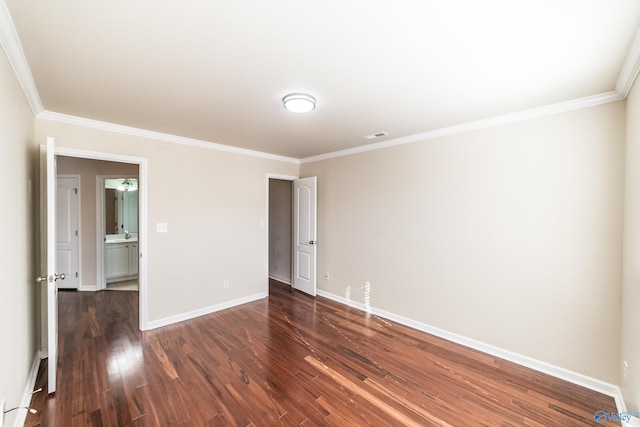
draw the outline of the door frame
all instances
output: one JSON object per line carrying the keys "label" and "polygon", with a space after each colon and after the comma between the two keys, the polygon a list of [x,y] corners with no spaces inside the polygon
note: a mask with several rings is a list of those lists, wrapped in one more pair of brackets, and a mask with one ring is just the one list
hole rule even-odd
{"label": "door frame", "polygon": [[[269,229],[269,204],[270,200],[269,183],[270,179],[274,179],[288,181],[292,182],[300,178],[299,176],[268,173],[266,175],[266,204],[265,215],[266,221],[265,231],[266,239],[266,253],[265,278],[266,276],[265,291],[267,295],[269,292],[269,246],[270,242]],[[293,263],[291,266],[291,276],[293,281]],[[293,234],[291,244],[293,250]],[[291,207],[293,211],[293,201]],[[292,227],[293,225],[293,217],[292,219]]]}
{"label": "door frame", "polygon": [[[148,236],[149,232],[148,225],[148,160],[147,158],[92,151],[81,150],[55,146],[55,155],[123,163],[137,164],[139,168],[138,173],[139,187],[138,191],[139,203],[139,232],[138,243],[140,252],[138,277],[139,285],[139,330],[148,330],[148,291],[147,287],[148,269]],[[97,265],[96,270],[104,271],[98,264]]]}

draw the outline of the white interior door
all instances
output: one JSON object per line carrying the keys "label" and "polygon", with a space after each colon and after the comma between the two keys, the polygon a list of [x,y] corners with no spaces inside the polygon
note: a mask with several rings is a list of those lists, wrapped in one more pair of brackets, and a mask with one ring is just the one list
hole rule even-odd
{"label": "white interior door", "polygon": [[311,177],[294,180],[293,190],[293,239],[294,243],[293,254],[293,287],[299,290],[314,296],[316,295],[316,263],[317,231],[316,227],[317,211],[317,177]]}
{"label": "white interior door", "polygon": [[47,138],[47,146],[41,146],[40,153],[41,160],[40,167],[40,222],[41,226],[40,239],[40,268],[41,276],[35,279],[45,288],[41,294],[44,300],[42,306],[43,313],[42,318],[46,320],[46,344],[46,348],[48,360],[48,393],[52,395],[56,390],[57,342],[58,331],[57,292],[56,280],[64,279],[64,274],[56,274],[56,196],[55,146],[53,138]]}
{"label": "white interior door", "polygon": [[56,199],[56,258],[57,266],[56,271],[62,271],[66,273],[66,279],[58,283],[58,288],[73,289],[78,289],[79,285],[79,198],[78,190],[79,186],[79,176],[58,176],[56,179],[57,184]]}

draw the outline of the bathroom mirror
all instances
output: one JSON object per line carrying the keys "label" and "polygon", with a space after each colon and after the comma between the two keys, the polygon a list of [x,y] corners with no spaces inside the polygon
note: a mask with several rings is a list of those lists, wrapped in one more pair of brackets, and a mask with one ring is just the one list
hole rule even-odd
{"label": "bathroom mirror", "polygon": [[105,209],[105,235],[123,234],[130,233],[138,233],[138,182],[137,178],[124,178],[106,179],[104,181],[105,201],[104,205]]}

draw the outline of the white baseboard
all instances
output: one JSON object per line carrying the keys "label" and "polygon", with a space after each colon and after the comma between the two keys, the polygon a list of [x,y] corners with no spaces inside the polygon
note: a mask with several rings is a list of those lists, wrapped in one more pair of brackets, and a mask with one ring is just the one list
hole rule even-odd
{"label": "white baseboard", "polygon": [[269,278],[272,279],[276,280],[282,283],[286,284],[290,286],[292,285],[291,280],[290,278],[286,278],[275,274],[269,274]]}
{"label": "white baseboard", "polygon": [[489,354],[575,384],[614,398],[619,413],[626,413],[626,406],[620,388],[616,385],[612,384],[572,371],[485,343],[413,320],[402,316],[362,304],[328,292],[318,289],[316,294],[318,295],[349,306],[378,316],[461,345]]}
{"label": "white baseboard", "polygon": [[[28,375],[22,399],[19,406],[24,408],[30,406],[33,391],[35,386],[40,363],[42,359],[42,352],[38,351],[35,355]],[[28,410],[24,409],[19,410],[14,422],[14,427],[21,427],[24,426]],[[43,390],[42,392],[47,392]]]}
{"label": "white baseboard", "polygon": [[[640,427],[640,417],[638,416],[634,416],[629,419],[629,420],[624,422],[623,425],[625,427]],[[619,412],[623,412],[625,411],[621,411]]]}
{"label": "white baseboard", "polygon": [[150,330],[169,325],[201,316],[251,302],[264,298],[268,296],[268,292],[263,292],[252,295],[225,302],[211,306],[172,316],[148,322],[146,330]]}

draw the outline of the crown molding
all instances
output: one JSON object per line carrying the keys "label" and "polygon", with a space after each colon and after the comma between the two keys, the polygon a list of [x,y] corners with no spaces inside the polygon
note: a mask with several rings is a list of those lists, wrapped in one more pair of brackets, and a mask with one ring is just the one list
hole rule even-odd
{"label": "crown molding", "polygon": [[640,71],[640,29],[636,34],[625,59],[616,84],[616,92],[620,93],[625,98],[627,97],[635,82]]}
{"label": "crown molding", "polygon": [[628,52],[618,77],[615,90],[595,95],[536,108],[416,134],[309,157],[299,159],[178,136],[83,118],[44,110],[41,100],[19,38],[5,0],[0,0],[0,44],[4,51],[29,104],[34,116],[41,119],[62,122],[87,127],[175,143],[297,164],[302,164],[371,151],[476,130],[598,105],[626,99],[640,71],[640,29],[636,34]]}
{"label": "crown molding", "polygon": [[[508,114],[493,117],[425,132],[337,151],[299,159],[201,140],[126,126],[43,110],[35,116],[40,119],[64,123],[117,133],[208,149],[297,164],[303,164],[377,150],[467,132],[570,111],[623,100],[627,97],[616,90],[603,93]],[[637,68],[634,79],[640,69],[640,64],[636,64]],[[629,84],[629,91],[633,84]],[[629,79],[633,74],[628,74]]]}
{"label": "crown molding", "polygon": [[100,121],[45,110],[36,116],[39,119],[63,123],[100,130],[166,142],[220,151],[265,159],[297,164],[299,164],[299,160],[294,158],[226,145],[217,143],[158,132],[137,128]]}
{"label": "crown molding", "polygon": [[416,142],[425,141],[437,138],[516,122],[546,116],[623,100],[625,97],[616,91],[612,91],[595,95],[517,112],[438,129],[426,132],[388,140],[347,149],[301,159],[299,163],[303,164],[382,149]]}
{"label": "crown molding", "polygon": [[26,58],[18,35],[9,11],[7,6],[4,0],[0,0],[0,44],[5,52],[7,58],[17,78],[34,116],[40,114],[44,109]]}

